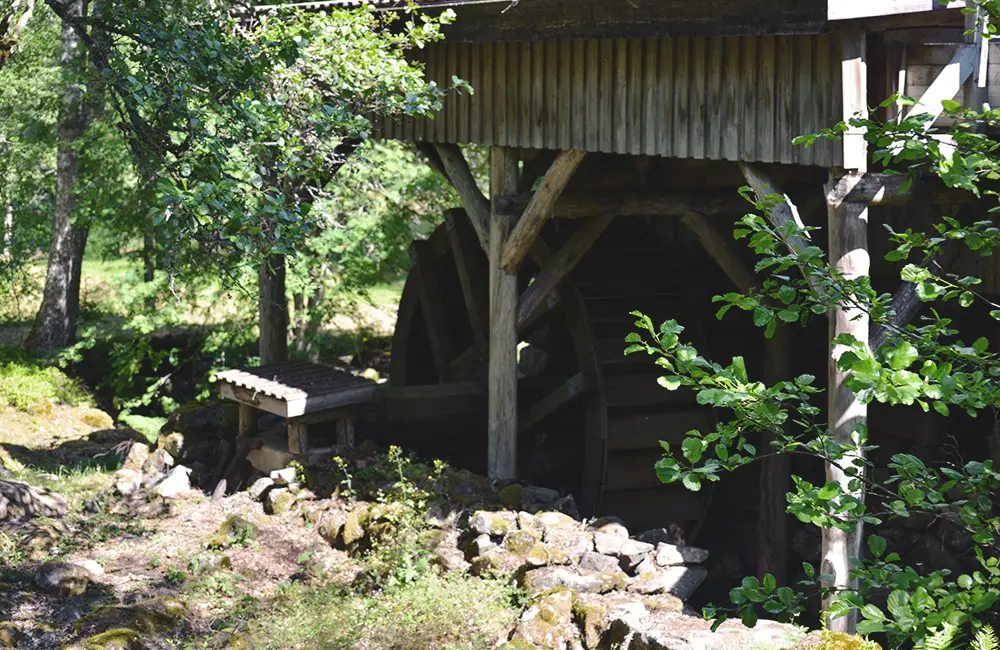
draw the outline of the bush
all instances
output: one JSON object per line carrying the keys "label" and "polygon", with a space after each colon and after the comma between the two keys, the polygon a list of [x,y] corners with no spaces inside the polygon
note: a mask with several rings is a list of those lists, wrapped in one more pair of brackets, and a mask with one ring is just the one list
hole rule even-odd
{"label": "bush", "polygon": [[79,382],[69,377],[57,368],[47,365],[45,361],[14,348],[0,347],[0,407],[10,406],[21,411],[37,410],[50,403],[61,403],[75,406],[82,405],[92,405],[88,394]]}

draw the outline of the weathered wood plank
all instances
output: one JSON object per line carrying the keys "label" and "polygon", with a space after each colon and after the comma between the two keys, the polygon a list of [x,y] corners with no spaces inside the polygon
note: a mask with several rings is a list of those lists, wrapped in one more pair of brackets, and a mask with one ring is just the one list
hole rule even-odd
{"label": "weathered wood plank", "polygon": [[404,386],[380,385],[376,392],[376,399],[381,402],[386,420],[390,422],[410,422],[447,417],[477,410],[481,407],[485,392],[479,382],[468,381],[426,385]]}
{"label": "weathered wood plank", "polygon": [[740,126],[740,153],[739,160],[752,161],[758,159],[756,132],[759,121],[757,113],[760,95],[760,87],[758,81],[759,64],[758,57],[757,39],[751,38],[742,38],[741,79],[738,102],[741,113]]}
{"label": "weathered wood plank", "polygon": [[533,77],[532,56],[532,42],[520,42],[519,49],[520,64],[519,72],[518,118],[519,126],[516,139],[512,141],[518,147],[529,146],[532,140],[532,127],[534,120],[532,100]]}
{"label": "weathered wood plank", "polygon": [[742,82],[740,75],[741,66],[740,37],[726,37],[725,42],[725,58],[723,67],[722,94],[721,102],[722,106],[721,125],[722,139],[720,157],[727,160],[735,161],[740,159],[740,135],[741,125],[745,124],[742,118],[741,90]]}
{"label": "weathered wood plank", "polygon": [[943,111],[942,101],[954,98],[961,90],[962,86],[974,72],[980,53],[978,48],[974,45],[966,45],[958,51],[941,71],[936,78],[907,113],[907,117],[923,113],[929,113],[933,118],[931,124]]}
{"label": "weathered wood plank", "polygon": [[495,121],[492,142],[497,145],[506,145],[508,141],[508,133],[510,117],[508,115],[508,107],[510,103],[507,92],[508,83],[507,72],[507,66],[508,56],[506,43],[500,42],[492,44],[494,67],[494,77],[493,108],[495,115]]}
{"label": "weathered wood plank", "polygon": [[[455,107],[457,112],[455,142],[471,142],[470,121],[470,114],[471,98],[466,90],[456,91],[457,99]],[[459,78],[467,82],[471,82],[471,46],[467,43],[457,43],[456,50],[457,67],[454,72]]]}
{"label": "weathered wood plank", "polygon": [[[867,83],[866,38],[865,32],[859,29],[841,31],[841,80],[842,120],[846,123],[856,116],[867,117]],[[865,171],[868,166],[867,144],[864,138],[865,133],[862,127],[848,126],[848,130],[842,136],[843,165],[845,169]]]}
{"label": "weathered wood plank", "polygon": [[559,153],[532,197],[520,219],[507,239],[503,250],[502,267],[509,273],[514,273],[527,254],[545,222],[552,217],[554,205],[571,177],[585,156],[584,152],[577,150],[567,150]]}
{"label": "weathered wood plank", "polygon": [[289,419],[287,422],[288,448],[290,453],[297,455],[303,455],[308,449],[308,425],[300,422],[294,419]]}
{"label": "weathered wood plank", "polygon": [[795,52],[793,36],[782,36],[777,38],[776,69],[777,84],[776,93],[776,115],[778,135],[776,146],[776,159],[783,163],[792,163],[794,156],[794,150],[791,141],[794,135],[795,125],[795,88],[796,84],[795,73]]}
{"label": "weathered wood plank", "polygon": [[644,56],[642,78],[643,103],[642,108],[642,132],[639,151],[647,155],[656,155],[656,150],[659,130],[662,121],[659,114],[662,104],[658,104],[659,85],[660,81],[658,70],[659,48],[657,39],[646,39],[643,43]]}
{"label": "weathered wood plank", "polygon": [[611,150],[618,153],[628,153],[629,149],[628,135],[630,115],[628,102],[630,89],[628,69],[629,65],[629,41],[622,39],[614,41],[615,51],[614,56],[613,91],[614,95],[612,120],[613,128],[613,139],[611,145]]}
{"label": "weathered wood plank", "polygon": [[586,44],[586,92],[587,96],[585,118],[580,128],[586,133],[586,151],[600,151],[601,113],[601,98],[600,83],[601,59],[600,42],[596,40],[589,40]]}
{"label": "weathered wood plank", "polygon": [[257,422],[258,410],[246,404],[239,403],[238,428],[238,432],[240,436],[254,436],[257,432]]}
{"label": "weathered wood plank", "polygon": [[[812,79],[812,73],[813,63],[812,50],[813,39],[809,37],[795,37],[795,76],[794,89],[796,98],[793,137],[816,132],[815,112],[818,105],[811,88],[809,84],[800,83],[802,79]],[[814,147],[794,146],[793,158],[800,164],[812,164]]]}
{"label": "weathered wood plank", "polygon": [[702,159],[706,157],[706,141],[708,113],[707,100],[707,60],[708,38],[694,38],[692,42],[691,56],[690,97],[690,107],[689,124],[690,130],[689,157]]}
{"label": "weathered wood plank", "polygon": [[478,143],[483,141],[483,134],[482,130],[484,109],[483,104],[483,96],[486,86],[484,82],[483,65],[484,52],[490,44],[472,44],[470,48],[469,76],[468,80],[473,87],[473,93],[469,100],[469,130],[467,142]]}
{"label": "weathered wood plank", "polygon": [[[715,418],[708,408],[664,411],[648,414],[616,415],[608,421],[608,451],[618,451],[646,449],[659,447],[659,441],[663,440],[673,445],[682,443],[688,430],[698,430],[705,434],[714,427]],[[624,346],[620,341],[618,345],[620,355]]]}
{"label": "weathered wood plank", "polygon": [[572,44],[572,61],[570,73],[570,83],[572,90],[573,101],[571,112],[571,141],[570,148],[584,149],[588,148],[587,135],[588,118],[587,69],[587,43],[576,39]]}
{"label": "weathered wood plank", "polygon": [[603,39],[600,43],[600,75],[598,124],[600,132],[600,137],[598,150],[607,153],[613,152],[614,120],[613,104],[614,94],[614,41]]}
{"label": "weathered wood plank", "polygon": [[449,180],[458,193],[469,216],[483,250],[488,250],[489,222],[489,207],[488,202],[477,185],[464,155],[457,145],[441,144],[435,146]]}
{"label": "weathered wood plank", "polygon": [[759,58],[759,69],[757,82],[759,91],[756,108],[758,117],[756,138],[757,142],[755,159],[766,163],[776,161],[775,135],[776,131],[776,90],[775,86],[776,64],[776,47],[775,38],[767,36],[760,39],[758,48]]}
{"label": "weathered wood plank", "polygon": [[672,142],[673,96],[674,53],[673,40],[667,39],[657,40],[659,47],[659,56],[657,68],[657,104],[656,111],[653,117],[657,124],[657,153],[671,151]]}
{"label": "weathered wood plank", "polygon": [[436,371],[439,381],[443,382],[451,380],[448,370],[449,363],[458,355],[454,345],[454,334],[448,319],[448,313],[441,298],[439,289],[441,285],[434,267],[434,262],[427,250],[426,241],[416,239],[411,246],[410,251],[412,266],[420,268],[420,282],[418,292],[420,299],[420,308],[423,315]]}
{"label": "weathered wood plank", "polygon": [[479,128],[481,136],[476,142],[490,146],[494,140],[494,128],[496,104],[494,81],[495,60],[493,56],[494,44],[490,43],[477,45],[477,49],[481,51],[481,73],[479,84],[475,88],[480,107]]}
{"label": "weathered wood plank", "polygon": [[560,149],[566,149],[573,148],[572,137],[572,130],[575,117],[574,92],[572,85],[573,57],[573,49],[574,42],[567,40],[561,40],[558,44],[558,81],[554,92],[556,101],[553,102],[553,114],[558,135],[557,141]]}
{"label": "weathered wood plank", "polygon": [[[460,111],[461,110],[459,93],[451,90],[445,98],[445,104],[442,112],[443,122],[446,127],[446,142],[458,143],[458,126],[461,120]],[[442,72],[441,86],[449,89],[452,85],[451,77],[459,72],[458,59],[458,53],[459,43],[445,43],[446,54],[445,67]]]}
{"label": "weathered wood plank", "polygon": [[695,235],[706,252],[717,264],[731,280],[738,290],[745,293],[758,284],[756,277],[734,251],[730,241],[721,236],[706,216],[698,212],[690,211],[680,218],[683,224]]}
{"label": "weathered wood plank", "polygon": [[724,39],[716,37],[709,39],[707,46],[708,50],[707,73],[707,104],[706,145],[705,156],[711,159],[722,159],[723,136],[728,126],[725,121],[725,103],[723,97],[723,83]]}
{"label": "weathered wood plank", "polygon": [[548,298],[565,277],[571,272],[604,231],[614,218],[614,213],[607,213],[589,219],[573,234],[551,261],[544,265],[532,284],[525,291],[519,300],[517,319],[517,330],[521,331],[528,326],[546,310]]}
{"label": "weathered wood plank", "polygon": [[505,198],[517,193],[519,178],[518,161],[509,149],[494,146],[491,150],[491,182],[490,291],[490,341],[488,379],[489,392],[488,415],[488,475],[496,479],[510,479],[516,477],[517,439],[517,340],[516,336],[517,276],[502,269],[501,260],[510,230],[514,220],[514,214],[504,213]]}
{"label": "weathered wood plank", "polygon": [[546,130],[545,131],[546,76],[545,58],[548,50],[544,41],[537,41],[532,44],[532,62],[531,77],[532,81],[531,126],[531,133],[530,146],[539,149],[544,146]]}
{"label": "weathered wood plank", "polygon": [[631,39],[629,43],[629,52],[628,56],[629,62],[629,125],[628,130],[630,136],[627,151],[633,155],[642,154],[644,130],[643,114],[644,100],[644,75],[643,66],[644,62],[643,43],[642,39]]}
{"label": "weathered wood plank", "polygon": [[447,230],[473,337],[480,350],[488,350],[489,321],[488,310],[488,269],[484,265],[476,233],[465,211],[461,210],[448,210],[445,215],[445,219]]}
{"label": "weathered wood plank", "polygon": [[[831,54],[831,40],[826,34],[815,37],[814,67],[813,72],[814,83],[813,98],[814,103],[813,118],[813,127],[817,130],[824,128],[823,121],[831,111],[831,107],[834,103],[834,69]],[[834,152],[839,152],[839,146],[834,142],[820,141],[809,147],[814,150],[814,164],[832,166],[839,163],[841,157]]]}
{"label": "weathered wood plank", "polygon": [[690,139],[690,102],[691,54],[691,41],[687,38],[679,38],[674,41],[675,47],[674,55],[675,61],[673,112],[673,146],[672,150],[675,157],[684,158],[691,156]]}

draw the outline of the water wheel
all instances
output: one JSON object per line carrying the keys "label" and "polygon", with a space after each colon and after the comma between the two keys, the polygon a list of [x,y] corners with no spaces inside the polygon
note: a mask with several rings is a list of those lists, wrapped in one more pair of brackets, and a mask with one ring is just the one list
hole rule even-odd
{"label": "water wheel", "polygon": [[[634,330],[632,310],[642,310],[656,319],[693,313],[686,306],[685,284],[693,285],[683,272],[688,258],[666,253],[656,232],[635,232],[649,224],[639,219],[620,219],[613,222],[539,311],[532,315],[519,314],[518,471],[520,479],[573,492],[585,514],[616,514],[638,529],[674,522],[698,522],[707,510],[707,496],[660,484],[652,467],[661,454],[659,440],[679,443],[689,429],[711,426],[714,413],[697,405],[691,392],[667,392],[656,384],[657,368],[648,355],[623,356],[625,334]],[[481,472],[485,472],[487,418],[488,262],[463,211],[454,209],[428,239],[415,242],[411,252],[413,266],[402,295],[395,332],[386,411],[392,420],[405,421],[411,446]],[[558,250],[578,226],[570,221],[547,224],[533,261],[524,262],[517,277],[521,296],[538,274],[549,250]]]}

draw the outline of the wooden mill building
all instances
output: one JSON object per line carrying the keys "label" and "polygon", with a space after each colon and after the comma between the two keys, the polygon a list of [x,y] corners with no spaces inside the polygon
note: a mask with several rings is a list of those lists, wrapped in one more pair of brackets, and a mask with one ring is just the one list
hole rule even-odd
{"label": "wooden mill building", "polygon": [[[870,274],[881,289],[900,292],[897,270],[880,261],[886,244],[880,223],[949,213],[948,196],[916,188],[900,195],[900,179],[873,170],[861,130],[807,147],[792,145],[793,137],[829,128],[898,92],[921,100],[913,109],[941,115],[941,100],[955,98],[977,105],[995,95],[990,47],[970,33],[963,3],[943,5],[925,0],[426,0],[424,8],[456,7],[458,20],[446,29],[446,40],[416,52],[431,79],[448,88],[454,75],[470,82],[475,94],[452,92],[435,118],[379,122],[376,136],[417,143],[432,165],[451,181],[462,201],[428,240],[415,242],[393,342],[391,378],[380,394],[388,418],[407,420],[435,453],[463,453],[496,478],[539,477],[572,490],[585,514],[617,514],[637,528],[687,521],[691,534],[704,518],[711,494],[660,484],[652,467],[661,454],[659,441],[680,442],[688,429],[711,429],[717,415],[683,391],[668,392],[656,385],[657,369],[645,355],[623,356],[625,334],[634,330],[632,310],[641,310],[658,322],[675,317],[701,352],[720,361],[744,353],[752,374],[772,380],[829,367],[829,419],[836,434],[847,439],[851,424],[869,416],[841,385],[827,328],[782,327],[770,342],[743,316],[716,320],[711,295],[754,287],[753,258],[730,235],[732,223],[752,208],[736,191],[747,184],[759,195],[783,195],[769,216],[776,224],[794,220],[825,228],[816,237],[839,269],[854,275]],[[784,507],[790,465],[781,458],[766,461],[757,485],[739,495],[758,511],[760,568],[783,575],[787,552]],[[824,539],[824,570],[846,581],[846,563],[856,539]],[[831,315],[832,330],[869,338],[868,324],[840,312]],[[460,144],[470,156],[488,154],[489,183],[478,183]],[[303,5],[315,8],[361,4],[334,0]],[[396,0],[375,0],[375,10],[396,9]],[[903,109],[891,105],[877,116],[892,120]],[[905,425],[909,438],[919,437],[920,425]]]}

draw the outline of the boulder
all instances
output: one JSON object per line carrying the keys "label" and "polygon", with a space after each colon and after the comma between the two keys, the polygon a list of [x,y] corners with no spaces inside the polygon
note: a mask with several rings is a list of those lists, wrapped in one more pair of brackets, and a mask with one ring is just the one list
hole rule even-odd
{"label": "boulder", "polygon": [[508,533],[503,540],[503,546],[505,550],[513,554],[523,556],[527,555],[540,540],[538,534],[527,530],[519,530]]}
{"label": "boulder", "polygon": [[608,555],[620,556],[622,547],[627,538],[624,538],[617,535],[601,532],[594,532],[593,537],[596,551],[603,554]]}
{"label": "boulder", "polygon": [[826,630],[816,630],[809,633],[795,644],[794,650],[881,650],[881,646],[877,643],[868,640],[863,637],[842,632]]}
{"label": "boulder", "polygon": [[585,553],[594,550],[592,534],[578,528],[565,528],[548,526],[544,528],[543,541],[548,545],[567,554],[575,560]]}
{"label": "boulder", "polygon": [[334,547],[339,547],[342,533],[347,518],[346,513],[339,509],[322,511],[317,521],[316,529],[319,535],[329,544]]}
{"label": "boulder", "polygon": [[556,566],[547,566],[527,571],[523,576],[521,581],[525,589],[531,594],[538,594],[555,588],[566,588],[576,592],[585,593],[603,593],[624,587],[627,581],[627,576],[619,569],[602,572],[581,570],[570,567]]}
{"label": "boulder", "polygon": [[295,482],[296,474],[296,469],[293,467],[286,467],[282,469],[271,471],[269,478],[273,481],[275,485],[282,486],[286,486]]}
{"label": "boulder", "polygon": [[266,496],[264,505],[266,513],[274,515],[281,514],[289,511],[294,505],[296,501],[295,495],[288,488],[279,487],[269,491]]}
{"label": "boulder", "polygon": [[512,643],[521,642],[532,648],[559,650],[582,648],[579,629],[573,621],[573,606],[577,596],[569,589],[557,589],[538,598],[521,616],[511,639]]}
{"label": "boulder", "polygon": [[587,530],[592,532],[597,533],[625,538],[629,538],[629,532],[623,521],[616,517],[610,516],[596,519],[588,525]]}
{"label": "boulder", "polygon": [[133,442],[130,447],[122,466],[122,469],[129,469],[141,473],[150,455],[150,449],[148,445],[137,442]]}
{"label": "boulder", "polygon": [[255,481],[248,489],[250,496],[255,500],[260,500],[268,489],[275,485],[275,481],[269,477],[261,477]]}
{"label": "boulder", "polygon": [[524,487],[522,493],[522,499],[523,503],[546,507],[550,506],[559,499],[559,492],[554,489],[530,485]]}
{"label": "boulder", "polygon": [[545,511],[536,513],[535,519],[545,532],[551,529],[562,530],[577,530],[580,525],[575,519],[561,512],[555,511]]}
{"label": "boulder", "polygon": [[512,573],[517,571],[525,565],[526,561],[525,557],[510,553],[497,546],[486,551],[472,560],[470,570],[474,575],[487,576],[497,573]]}
{"label": "boulder", "polygon": [[470,551],[472,556],[479,556],[491,549],[497,546],[489,534],[480,534],[470,542]]}
{"label": "boulder", "polygon": [[150,487],[162,479],[174,464],[174,458],[163,449],[157,449],[151,453],[144,463],[142,472],[143,476],[142,482],[144,487]]}
{"label": "boulder", "polygon": [[679,525],[672,524],[668,527],[647,530],[635,536],[636,540],[654,545],[665,543],[677,545],[684,545],[684,536],[683,531]]}
{"label": "boulder", "polygon": [[523,511],[517,512],[517,521],[518,527],[522,530],[536,531],[540,534],[544,531],[533,514]]}
{"label": "boulder", "polygon": [[481,510],[473,513],[469,523],[469,528],[477,534],[487,534],[493,536],[503,536],[512,531],[517,530],[517,514],[509,511],[500,511],[494,512]]}
{"label": "boulder", "polygon": [[53,595],[64,597],[70,597],[84,593],[92,576],[89,570],[77,564],[62,562],[52,562],[41,565],[35,575],[35,584],[41,589]]}
{"label": "boulder", "polygon": [[727,620],[716,633],[711,631],[711,623],[699,617],[648,611],[640,602],[627,607],[620,607],[610,614],[611,626],[603,641],[602,648],[616,648],[622,650],[705,650],[715,648],[730,650],[752,650],[762,648],[777,650],[789,650],[803,634],[794,626],[761,619],[754,628],[747,628],[735,620]]}
{"label": "boulder", "polygon": [[184,435],[178,432],[174,432],[158,436],[157,447],[164,450],[174,458],[180,458],[184,447]]}
{"label": "boulder", "polygon": [[656,546],[655,561],[660,566],[673,566],[687,564],[702,564],[708,559],[709,553],[707,550],[688,546],[677,546],[665,543],[661,543]]}
{"label": "boulder", "polygon": [[137,494],[141,488],[142,478],[140,471],[124,468],[115,473],[115,489],[122,497],[131,497]]}
{"label": "boulder", "polygon": [[579,561],[579,567],[584,570],[600,572],[611,571],[619,568],[619,560],[615,557],[592,552],[586,552],[581,557]]}
{"label": "boulder", "polygon": [[191,469],[179,464],[178,466],[172,469],[160,480],[153,487],[153,492],[157,495],[164,498],[175,498],[188,492],[191,490],[190,479]]}
{"label": "boulder", "polygon": [[629,585],[628,590],[642,594],[652,594],[669,593],[684,601],[688,600],[707,575],[707,570],[699,565],[694,566],[673,566],[663,569],[639,574]]}
{"label": "boulder", "polygon": [[632,539],[625,539],[618,552],[621,562],[622,568],[626,571],[631,571],[647,557],[649,553],[654,550],[654,546],[651,544]]}
{"label": "boulder", "polygon": [[7,519],[14,520],[38,517],[59,517],[67,513],[68,506],[65,500],[59,495],[45,488],[33,486],[20,481],[0,480],[0,522]]}

